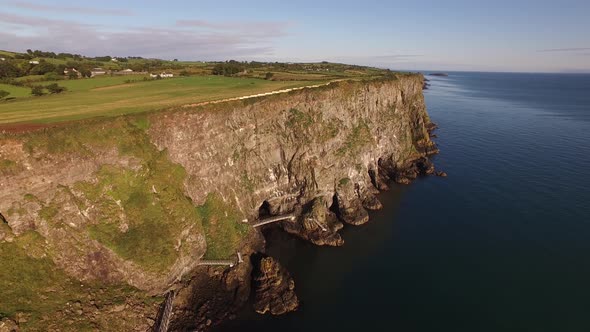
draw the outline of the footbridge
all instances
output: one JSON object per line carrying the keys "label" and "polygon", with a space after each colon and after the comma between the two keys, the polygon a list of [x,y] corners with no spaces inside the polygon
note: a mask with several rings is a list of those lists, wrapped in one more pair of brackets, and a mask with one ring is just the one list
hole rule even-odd
{"label": "footbridge", "polygon": [[295,214],[285,214],[287,215],[278,216],[265,219],[258,222],[252,225],[254,228],[273,223],[284,220],[295,220],[296,217]]}
{"label": "footbridge", "polygon": [[232,267],[237,264],[236,263],[234,260],[202,260],[196,264],[199,266],[228,266]]}
{"label": "footbridge", "polygon": [[170,290],[166,295],[165,301],[158,315],[153,331],[156,332],[167,332],[172,315],[173,306],[173,302],[176,294],[174,290]]}

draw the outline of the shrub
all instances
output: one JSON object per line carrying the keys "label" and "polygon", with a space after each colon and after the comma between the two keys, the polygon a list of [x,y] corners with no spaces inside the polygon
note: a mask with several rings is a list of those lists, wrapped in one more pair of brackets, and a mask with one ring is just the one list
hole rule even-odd
{"label": "shrub", "polygon": [[38,85],[36,86],[32,86],[31,89],[31,93],[35,96],[40,96],[44,95],[43,87]]}
{"label": "shrub", "polygon": [[67,90],[65,87],[60,86],[56,83],[54,83],[47,86],[46,85],[47,91],[48,89],[51,94],[58,94]]}
{"label": "shrub", "polygon": [[0,100],[8,96],[9,95],[11,94],[9,92],[4,90],[0,90]]}
{"label": "shrub", "polygon": [[266,81],[267,80],[271,80],[273,78],[274,74],[271,72],[267,72],[265,76]]}

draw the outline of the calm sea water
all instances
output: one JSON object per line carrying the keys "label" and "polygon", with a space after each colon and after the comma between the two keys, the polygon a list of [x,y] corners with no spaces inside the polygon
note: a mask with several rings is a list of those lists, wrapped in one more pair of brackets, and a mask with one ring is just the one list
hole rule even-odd
{"label": "calm sea water", "polygon": [[275,239],[270,247],[271,254],[278,257],[293,274],[302,306],[300,311],[281,317],[257,316],[247,309],[238,319],[222,327],[220,331],[408,331],[590,331],[590,75],[467,73],[451,73],[449,77],[430,77],[432,86],[425,94],[430,116],[441,127],[437,132],[441,154],[434,158],[436,167],[449,173],[449,178],[429,177],[380,195],[386,209],[371,215],[370,223],[361,227],[344,228],[345,247],[340,248],[318,248],[287,236]]}

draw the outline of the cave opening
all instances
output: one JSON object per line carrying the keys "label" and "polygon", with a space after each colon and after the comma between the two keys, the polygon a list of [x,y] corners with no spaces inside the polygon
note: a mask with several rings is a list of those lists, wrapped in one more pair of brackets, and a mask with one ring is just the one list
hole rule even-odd
{"label": "cave opening", "polygon": [[6,218],[1,214],[3,213],[0,213],[0,222],[2,222],[8,224],[8,222]]}
{"label": "cave opening", "polygon": [[271,211],[271,207],[269,202],[265,200],[259,208],[258,213],[259,220],[260,219],[262,219],[267,218],[272,216]]}
{"label": "cave opening", "polygon": [[329,208],[330,211],[334,213],[338,216],[339,216],[340,208],[339,210],[339,205],[338,201],[337,194],[335,193],[332,198],[332,203]]}
{"label": "cave opening", "polygon": [[377,173],[375,169],[371,168],[368,170],[368,174],[370,178],[371,182],[376,189],[378,187],[377,182]]}

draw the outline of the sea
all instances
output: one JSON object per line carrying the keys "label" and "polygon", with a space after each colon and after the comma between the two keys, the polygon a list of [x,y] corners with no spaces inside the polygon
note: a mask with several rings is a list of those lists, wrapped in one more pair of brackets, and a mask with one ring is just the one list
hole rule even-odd
{"label": "sea", "polygon": [[447,178],[424,177],[407,186],[396,186],[379,196],[385,209],[370,214],[370,223],[359,227],[347,226],[342,233],[345,243],[341,248],[318,247],[281,233],[271,231],[268,251],[292,273],[301,305],[297,312],[277,317],[256,315],[248,305],[237,318],[219,327],[217,331],[289,332],[294,331],[389,331],[412,332],[542,331],[561,332],[590,331],[590,74],[547,74],[450,72],[448,77],[428,76],[431,86],[424,94],[431,119],[439,126],[436,140],[441,152],[433,158],[436,168],[449,174]]}

